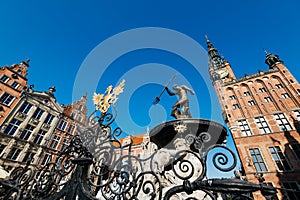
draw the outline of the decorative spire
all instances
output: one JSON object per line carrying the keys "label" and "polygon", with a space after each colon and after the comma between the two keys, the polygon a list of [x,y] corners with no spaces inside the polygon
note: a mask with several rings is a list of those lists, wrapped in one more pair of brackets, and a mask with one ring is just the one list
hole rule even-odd
{"label": "decorative spire", "polygon": [[208,50],[214,49],[213,45],[212,44],[208,38],[208,37],[209,36],[205,35],[207,46]]}
{"label": "decorative spire", "polygon": [[25,61],[20,62],[28,67],[29,67],[30,58],[29,57],[26,61]]}
{"label": "decorative spire", "polygon": [[217,49],[215,48],[214,47],[208,38],[206,34],[205,38],[206,37],[207,46],[208,50],[209,62],[209,67],[211,68],[215,68],[220,67],[222,63],[222,59]]}
{"label": "decorative spire", "polygon": [[273,68],[274,65],[279,63],[283,63],[283,61],[281,61],[278,55],[274,54],[272,54],[268,52],[265,50],[264,49],[266,56],[265,62],[269,67],[270,69]]}
{"label": "decorative spire", "polygon": [[55,87],[55,86],[53,86],[49,88],[49,93],[53,94],[56,90]]}

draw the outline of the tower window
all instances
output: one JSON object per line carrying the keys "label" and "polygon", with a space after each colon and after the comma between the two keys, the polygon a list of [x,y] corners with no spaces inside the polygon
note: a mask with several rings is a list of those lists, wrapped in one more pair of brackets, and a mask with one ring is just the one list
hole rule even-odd
{"label": "tower window", "polygon": [[269,97],[264,97],[265,102],[272,102],[272,99]]}
{"label": "tower window", "polygon": [[300,93],[300,89],[297,89],[298,93]]}
{"label": "tower window", "polygon": [[291,170],[291,168],[286,159],[285,156],[281,150],[279,146],[272,146],[274,147],[269,147],[270,153],[271,153],[274,160],[279,170],[285,171],[290,170]]}
{"label": "tower window", "polygon": [[249,91],[245,91],[247,92],[244,92],[244,96],[250,96],[251,95]]}
{"label": "tower window", "polygon": [[248,105],[251,106],[255,105],[255,104],[254,100],[250,100],[249,102],[248,100]]}
{"label": "tower window", "polygon": [[252,134],[252,133],[248,124],[246,120],[239,120],[238,123],[239,126],[243,136],[251,136]]}
{"label": "tower window", "polygon": [[252,160],[253,164],[257,172],[266,172],[267,170],[265,163],[260,152],[258,148],[253,148],[249,149],[249,150]]}
{"label": "tower window", "polygon": [[266,90],[265,88],[259,88],[259,92],[263,93],[267,91]]}
{"label": "tower window", "polygon": [[285,93],[281,94],[282,97],[286,99],[286,98],[290,98],[290,95],[288,93]]}
{"label": "tower window", "polygon": [[233,109],[235,110],[240,108],[239,104],[233,104]]}
{"label": "tower window", "polygon": [[271,131],[264,117],[255,117],[255,121],[259,129],[261,134],[270,133],[271,133]]}
{"label": "tower window", "polygon": [[279,114],[274,114],[275,119],[277,122],[282,131],[288,131],[292,129],[290,124],[283,113],[277,113]]}
{"label": "tower window", "polygon": [[281,84],[277,84],[274,86],[278,89],[283,88],[283,85]]}
{"label": "tower window", "polygon": [[299,186],[297,182],[281,182],[282,187],[286,189],[289,189],[287,190],[283,190],[288,198],[290,200],[298,199],[298,198],[300,195],[300,190]]}
{"label": "tower window", "polygon": [[234,95],[230,95],[229,98],[230,100],[234,100],[235,98],[235,96]]}
{"label": "tower window", "polygon": [[295,82],[291,79],[290,78],[290,83],[294,83]]}

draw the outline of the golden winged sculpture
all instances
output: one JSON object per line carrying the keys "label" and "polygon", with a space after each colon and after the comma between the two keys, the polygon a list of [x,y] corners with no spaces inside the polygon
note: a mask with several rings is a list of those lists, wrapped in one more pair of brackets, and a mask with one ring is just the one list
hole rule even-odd
{"label": "golden winged sculpture", "polygon": [[113,90],[113,86],[112,85],[108,86],[104,94],[98,94],[94,93],[93,98],[94,103],[96,106],[96,110],[98,110],[102,113],[106,113],[109,108],[110,108],[111,104],[115,104],[118,98],[116,97],[123,92],[125,83],[125,80],[123,79],[118,86],[116,86]]}

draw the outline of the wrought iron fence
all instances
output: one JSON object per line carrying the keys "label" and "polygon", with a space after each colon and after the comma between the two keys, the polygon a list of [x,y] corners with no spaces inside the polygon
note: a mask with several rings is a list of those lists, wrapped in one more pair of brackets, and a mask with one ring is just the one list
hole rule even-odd
{"label": "wrought iron fence", "polygon": [[[88,127],[83,130],[79,130],[79,134],[72,138],[68,147],[59,154],[55,161],[49,163],[42,167],[30,168],[30,160],[25,167],[18,167],[11,173],[9,179],[0,181],[0,198],[7,200],[34,199],[57,200],[63,199],[70,200],[80,199],[84,200],[105,199],[143,199],[152,199],[215,199],[228,196],[232,199],[252,199],[251,192],[260,191],[266,198],[276,193],[276,189],[262,183],[256,184],[238,179],[207,179],[206,175],[207,171],[207,156],[214,148],[221,148],[226,151],[232,156],[233,164],[227,168],[228,154],[219,151],[213,154],[213,165],[220,171],[231,171],[236,165],[236,158],[233,152],[225,146],[220,144],[211,146],[204,154],[187,149],[177,151],[161,149],[144,153],[138,156],[131,153],[132,144],[123,145],[118,138],[122,131],[120,128],[113,129],[111,125],[114,121],[114,116],[110,113],[103,113],[97,117],[90,118]],[[192,142],[189,138],[185,138],[188,144]],[[196,138],[197,142],[201,141],[201,138]]]}

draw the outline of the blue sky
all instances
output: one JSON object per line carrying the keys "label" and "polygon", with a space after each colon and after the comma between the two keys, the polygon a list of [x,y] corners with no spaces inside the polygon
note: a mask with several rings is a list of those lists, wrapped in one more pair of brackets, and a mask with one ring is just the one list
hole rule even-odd
{"label": "blue sky", "polygon": [[[155,96],[159,94],[163,86],[175,72],[177,76],[173,83],[186,84],[195,89],[196,95],[191,97],[192,116],[211,119],[222,122],[218,102],[210,83],[208,77],[205,35],[208,35],[212,42],[231,64],[237,77],[241,77],[246,73],[251,74],[256,73],[259,69],[266,70],[263,48],[272,53],[278,54],[299,81],[300,76],[298,56],[300,49],[300,3],[296,1],[260,1],[256,0],[246,1],[162,1],[82,1],[76,0],[54,1],[20,1],[0,1],[0,66],[9,65],[31,58],[28,78],[30,84],[34,84],[36,90],[44,91],[54,84],[57,89],[56,96],[59,103],[68,104],[88,91],[89,105],[89,112],[92,110],[91,95],[94,90],[101,94],[109,84],[116,85],[123,77],[127,81],[124,94],[119,97],[118,108],[118,121],[127,134],[136,134],[143,133],[148,126],[152,127],[162,121],[170,120],[170,107],[177,100],[164,94],[159,105],[153,107],[151,104]],[[77,83],[78,77],[87,81]],[[120,49],[120,55],[112,55]],[[92,84],[93,80],[97,81],[96,86]],[[87,69],[86,74],[83,73],[82,69]],[[144,40],[151,43],[143,44]]]}

